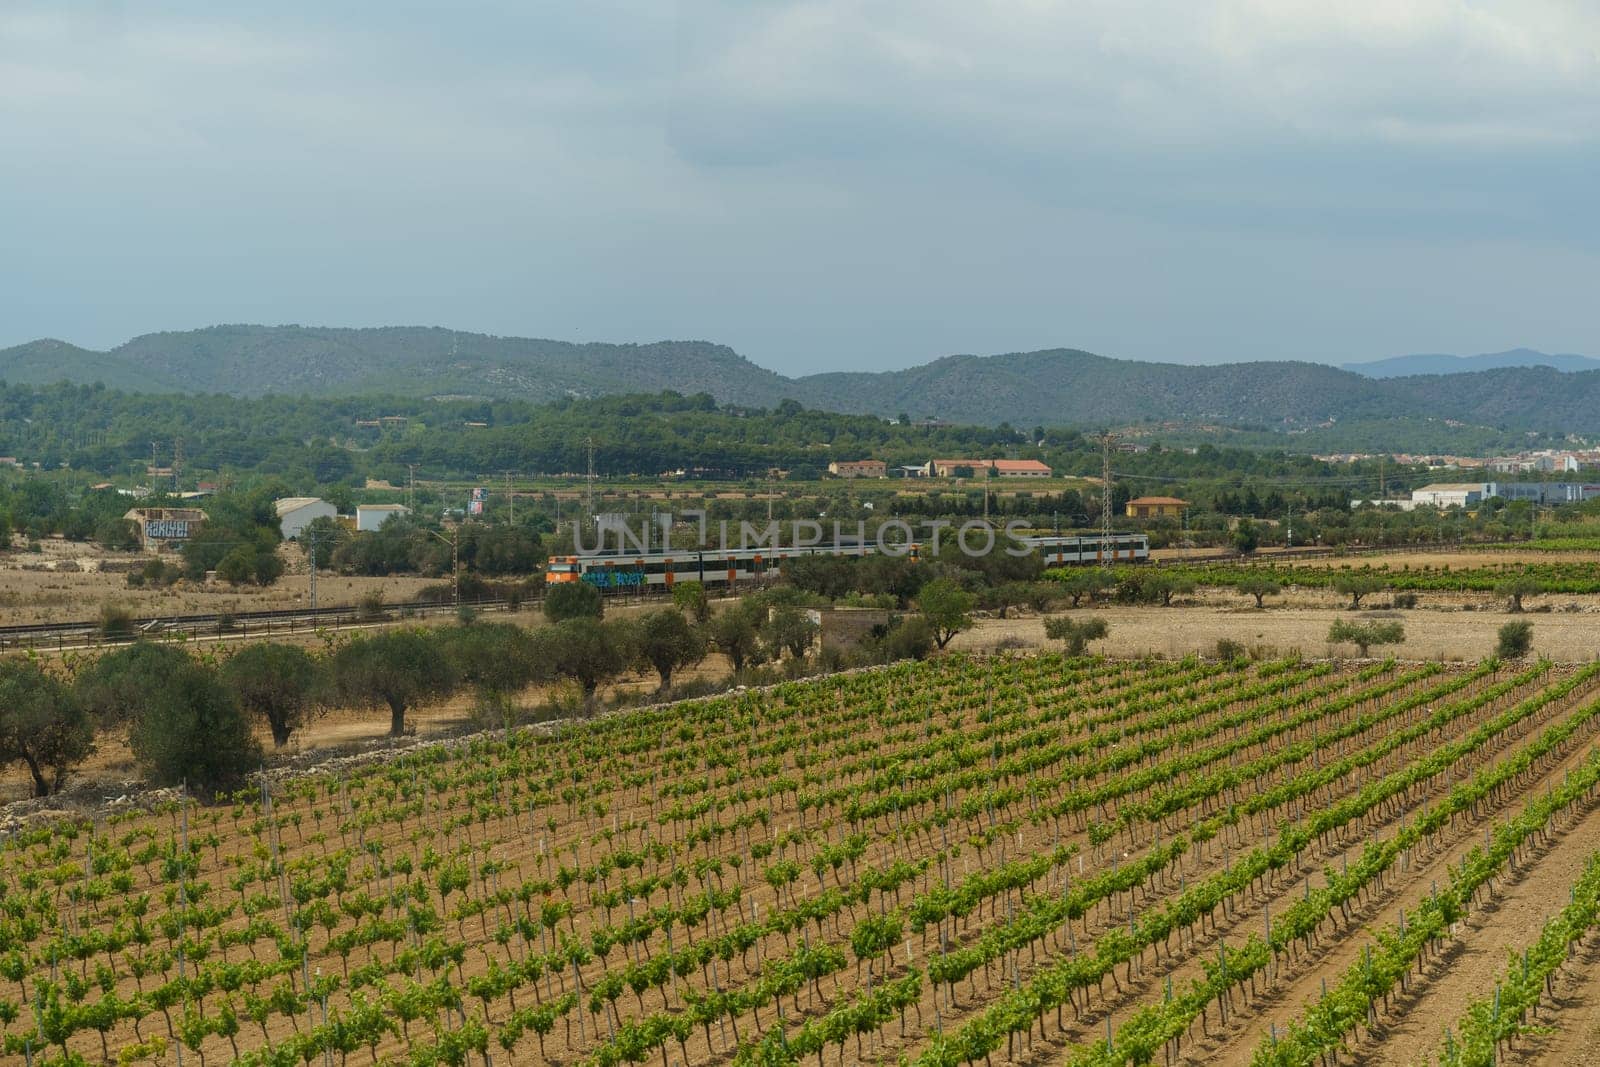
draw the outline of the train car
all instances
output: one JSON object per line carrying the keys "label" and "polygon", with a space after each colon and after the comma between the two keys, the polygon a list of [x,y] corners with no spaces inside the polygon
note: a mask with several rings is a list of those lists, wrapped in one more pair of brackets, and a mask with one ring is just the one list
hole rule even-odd
{"label": "train car", "polygon": [[[707,586],[733,586],[777,576],[786,560],[809,555],[866,556],[875,550],[868,544],[846,544],[737,550],[733,549],[685,550],[667,553],[583,555],[552,558],[546,568],[546,584],[585,581],[607,592],[635,592],[655,588],[669,588],[679,581],[698,581]],[[917,545],[911,545],[908,554],[915,561]]]}
{"label": "train car", "polygon": [[1031,538],[1027,539],[1041,555],[1046,567],[1069,565],[1144,562],[1149,560],[1149,542],[1146,534],[1112,534],[1108,542],[1098,535],[1052,536]]}
{"label": "train car", "polygon": [[[671,588],[676,582],[694,580],[708,587],[733,587],[776,577],[787,560],[809,555],[864,556],[877,551],[874,545],[867,543],[779,548],[690,550],[639,554],[571,555],[552,559],[546,567],[546,584],[585,581],[608,593],[624,594]],[[1116,534],[1105,545],[1098,535],[1027,538],[1026,542],[1039,553],[1045,566],[1139,562],[1149,559],[1148,537],[1141,534]],[[908,545],[906,557],[915,563],[921,557],[921,544]]]}

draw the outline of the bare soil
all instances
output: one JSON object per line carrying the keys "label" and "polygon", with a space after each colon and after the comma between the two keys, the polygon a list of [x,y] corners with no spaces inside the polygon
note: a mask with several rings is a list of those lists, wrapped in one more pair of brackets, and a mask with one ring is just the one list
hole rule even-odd
{"label": "bare soil", "polygon": [[[1587,662],[1600,654],[1600,597],[1553,597],[1563,610],[1512,615],[1486,596],[1475,600],[1486,610],[1389,610],[1380,607],[1353,613],[1339,606],[1344,599],[1333,596],[1296,597],[1289,602],[1269,600],[1267,608],[1256,610],[1248,597],[1205,596],[1199,603],[1160,607],[1109,606],[1078,609],[1076,617],[1105,619],[1111,629],[1106,640],[1095,644],[1092,650],[1119,657],[1152,655],[1174,657],[1195,653],[1212,654],[1219,640],[1228,639],[1272,655],[1297,651],[1309,657],[1354,656],[1359,651],[1352,645],[1329,645],[1326,636],[1334,621],[1399,621],[1407,638],[1402,644],[1373,650],[1373,654],[1420,660],[1472,661],[1490,656],[1497,645],[1497,631],[1508,621],[1520,618],[1533,622],[1533,653],[1563,663]],[[1017,645],[1021,647],[1047,647],[1042,616],[984,620],[952,641],[952,649],[980,650]]]}

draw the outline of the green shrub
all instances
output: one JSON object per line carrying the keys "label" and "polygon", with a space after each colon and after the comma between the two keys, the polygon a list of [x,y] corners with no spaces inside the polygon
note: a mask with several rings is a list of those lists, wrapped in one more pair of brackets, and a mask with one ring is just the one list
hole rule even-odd
{"label": "green shrub", "polygon": [[1500,659],[1520,659],[1531,651],[1533,628],[1532,623],[1520,620],[1506,623],[1498,629],[1498,641],[1495,654]]}

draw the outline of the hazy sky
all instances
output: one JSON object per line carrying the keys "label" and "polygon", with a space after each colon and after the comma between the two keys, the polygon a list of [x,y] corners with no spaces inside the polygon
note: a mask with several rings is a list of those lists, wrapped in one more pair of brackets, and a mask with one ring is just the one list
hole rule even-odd
{"label": "hazy sky", "polygon": [[46,335],[103,348],[142,332],[219,323],[412,324],[578,340],[714,339],[780,371],[900,367],[945,354],[1071,346],[1115,356],[1192,362],[1266,358],[1363,359],[1414,351],[1484,352],[1519,345],[1600,354],[1600,6],[1589,0],[887,0],[424,3],[0,3],[0,346]]}

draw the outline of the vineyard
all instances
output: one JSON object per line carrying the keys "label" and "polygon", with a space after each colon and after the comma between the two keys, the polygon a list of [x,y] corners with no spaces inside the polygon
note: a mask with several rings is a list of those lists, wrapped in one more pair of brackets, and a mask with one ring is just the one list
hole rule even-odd
{"label": "vineyard", "polygon": [[[1109,661],[1042,656],[939,659],[423,749],[388,761],[261,782],[223,804],[185,802],[21,830],[0,851],[0,1022],[5,1062],[156,1064],[845,1064],[1317,1064],[1363,1062],[1487,1063],[1542,1040],[1558,980],[1583,973],[1574,948],[1600,919],[1600,859],[1547,867],[1546,859],[1586,825],[1600,779],[1600,667],[1301,662]],[[1555,905],[1516,928],[1514,959],[1497,951],[1491,980],[1457,989],[1445,965],[1478,924],[1523,914],[1490,906],[1526,884],[1546,887]],[[1408,1017],[1427,1022],[1397,1046]]]}
{"label": "vineyard", "polygon": [[[1514,578],[1535,582],[1544,592],[1571,595],[1600,594],[1600,572],[1592,562],[1554,561],[1534,563],[1500,562],[1471,567],[1419,566],[1368,563],[1338,567],[1323,567],[1265,562],[1248,564],[1227,563],[1174,565],[1163,569],[1166,574],[1205,586],[1228,587],[1259,578],[1271,578],[1283,584],[1312,588],[1331,588],[1342,576],[1361,575],[1379,579],[1385,587],[1395,590],[1426,592],[1491,592],[1501,583]],[[1120,568],[1115,572],[1120,576],[1126,569]]]}

